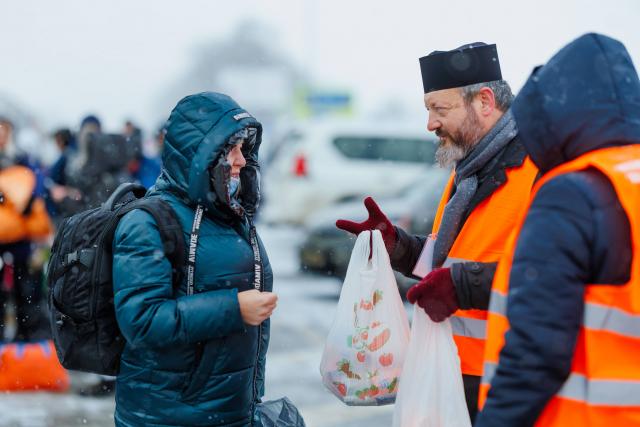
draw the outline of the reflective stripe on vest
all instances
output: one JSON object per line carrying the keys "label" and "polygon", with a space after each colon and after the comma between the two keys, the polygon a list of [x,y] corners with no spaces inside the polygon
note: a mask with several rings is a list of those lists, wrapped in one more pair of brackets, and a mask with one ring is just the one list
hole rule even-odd
{"label": "reflective stripe on vest", "polygon": [[489,312],[504,316],[506,316],[507,304],[507,296],[492,289],[491,294],[489,308]]}
{"label": "reflective stripe on vest", "polygon": [[[600,379],[594,380],[589,380],[586,376],[575,373],[571,373],[556,396],[586,403],[593,405],[622,406],[640,406],[640,381],[620,380],[611,379],[607,380]],[[495,374],[497,367],[495,363],[486,362],[484,365],[484,374],[482,380],[482,384],[490,384]]]}
{"label": "reflective stripe on vest", "polygon": [[[486,320],[473,318],[464,317],[453,315],[450,319],[453,335],[479,339],[486,339]],[[459,263],[477,262],[476,261],[460,258],[448,257],[443,264],[443,267],[450,267],[452,264]]]}
{"label": "reflective stripe on vest", "polygon": [[605,331],[621,335],[632,338],[640,339],[640,315],[635,315],[614,307],[606,306],[589,302],[585,304],[585,309],[583,326],[588,329]]}
{"label": "reflective stripe on vest", "polygon": [[462,317],[453,315],[450,318],[452,329],[454,335],[480,339],[486,339],[486,320]]}
{"label": "reflective stripe on vest", "polygon": [[[628,313],[618,308],[603,305],[591,302],[586,302],[584,307],[583,322],[582,326],[587,329],[603,331],[612,333],[632,338],[640,339],[640,315]],[[506,316],[507,300],[506,296],[494,290],[491,294],[489,311],[499,315]]]}

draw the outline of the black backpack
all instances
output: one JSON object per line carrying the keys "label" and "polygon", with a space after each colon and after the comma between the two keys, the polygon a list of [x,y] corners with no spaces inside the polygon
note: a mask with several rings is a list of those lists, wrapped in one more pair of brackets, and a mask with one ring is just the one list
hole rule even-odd
{"label": "black backpack", "polygon": [[[134,209],[143,209],[154,217],[162,239],[164,253],[173,266],[173,278],[174,288],[181,280],[186,259],[184,238],[182,228],[175,213],[168,203],[157,197],[144,197],[146,190],[140,185],[126,183],[120,185],[101,207],[79,213],[64,220],[55,237],[47,272],[47,281],[49,289],[49,304],[53,339],[60,362],[65,368],[108,375],[117,375],[124,341],[115,318],[112,276],[112,243],[117,224],[124,215]],[[133,193],[133,197],[124,198],[128,193]]]}

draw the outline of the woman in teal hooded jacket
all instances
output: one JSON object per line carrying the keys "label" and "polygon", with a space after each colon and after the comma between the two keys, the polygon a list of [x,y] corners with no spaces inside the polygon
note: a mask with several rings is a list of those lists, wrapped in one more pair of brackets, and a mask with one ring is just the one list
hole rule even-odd
{"label": "woman in teal hooded jacket", "polygon": [[[161,198],[170,204],[181,223],[188,251],[188,264],[179,286],[173,286],[171,264],[163,253],[163,244],[152,216],[141,210],[132,211],[121,219],[115,234],[113,267],[114,299],[117,320],[126,341],[116,385],[115,426],[247,426],[252,424],[256,405],[264,393],[265,357],[269,339],[269,317],[276,305],[276,296],[272,292],[272,272],[263,246],[256,234],[252,221],[259,199],[259,169],[257,156],[262,132],[260,123],[228,96],[215,93],[201,93],[181,99],[168,119],[163,156],[163,171],[147,196]],[[200,228],[193,232],[196,222]]]}

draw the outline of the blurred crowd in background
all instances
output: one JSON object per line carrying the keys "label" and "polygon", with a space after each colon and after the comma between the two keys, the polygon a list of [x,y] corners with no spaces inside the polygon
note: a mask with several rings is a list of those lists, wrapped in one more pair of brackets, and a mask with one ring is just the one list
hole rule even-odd
{"label": "blurred crowd in background", "polygon": [[[99,206],[121,182],[138,182],[149,188],[160,173],[163,132],[161,128],[147,139],[134,123],[127,121],[119,133],[108,133],[102,130],[100,119],[94,115],[87,115],[76,128],[62,128],[54,130],[50,136],[58,151],[52,162],[44,162],[37,152],[26,150],[17,142],[16,136],[20,130],[9,115],[0,117],[0,283],[0,330],[2,341],[25,344],[49,340],[51,334],[46,302],[47,292],[45,285],[46,264],[56,228],[65,218],[82,211]],[[3,350],[3,373],[0,388],[15,389],[30,388],[19,376],[19,372],[13,372]],[[35,381],[46,381],[46,375]]]}
{"label": "blurred crowd in background", "polygon": [[[59,128],[49,135],[58,150],[53,162],[42,161],[42,156],[21,147],[13,137],[18,130],[10,118],[0,117],[0,154],[2,161],[2,169],[17,165],[27,167],[35,174],[36,182],[33,195],[45,201],[47,212],[54,224],[58,224],[63,218],[99,205],[120,182],[138,182],[148,187],[153,184],[159,174],[161,166],[160,154],[163,140],[163,131],[160,127],[151,138],[143,139],[143,131],[130,121],[126,121],[120,133],[108,133],[103,131],[99,117],[88,114],[81,122],[77,129],[69,128]],[[42,141],[43,149],[47,142]]]}

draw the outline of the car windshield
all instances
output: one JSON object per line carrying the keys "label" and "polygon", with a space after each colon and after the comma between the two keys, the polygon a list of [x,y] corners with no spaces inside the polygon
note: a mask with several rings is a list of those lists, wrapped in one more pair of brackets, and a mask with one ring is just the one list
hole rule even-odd
{"label": "car windshield", "polygon": [[344,156],[354,159],[408,162],[414,163],[433,164],[436,146],[431,140],[417,138],[366,136],[342,136],[335,138],[333,142],[335,146]]}

